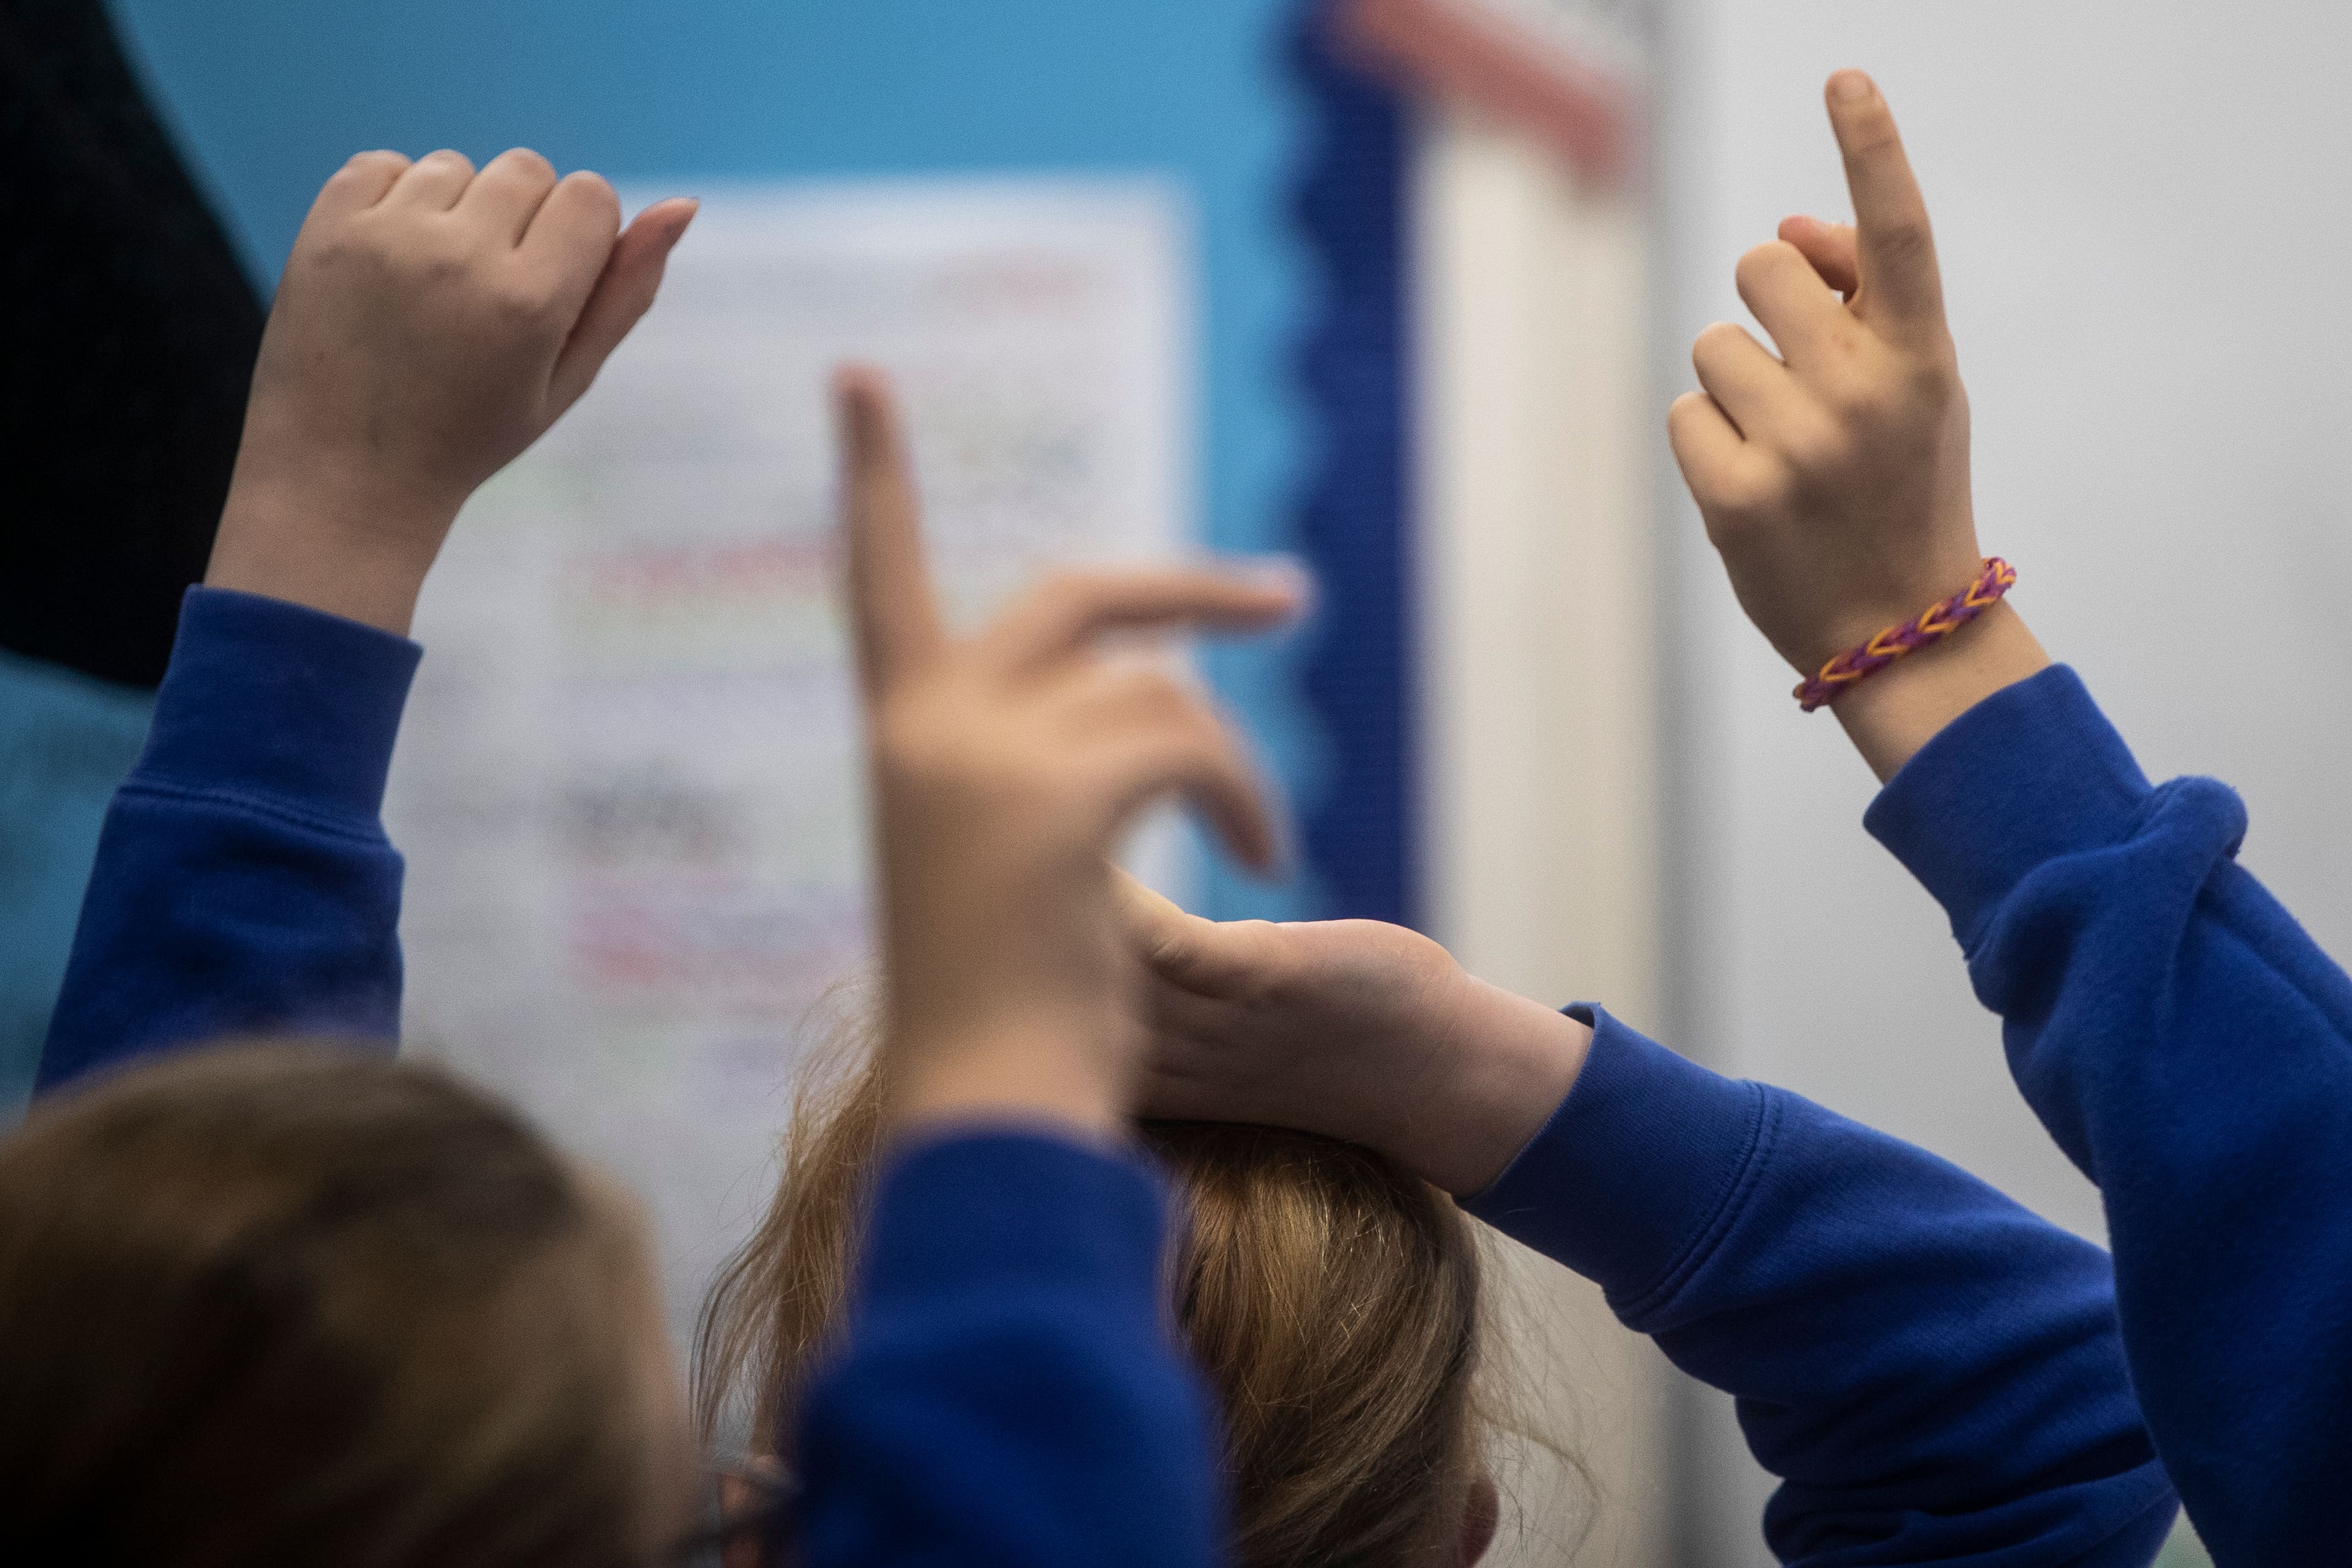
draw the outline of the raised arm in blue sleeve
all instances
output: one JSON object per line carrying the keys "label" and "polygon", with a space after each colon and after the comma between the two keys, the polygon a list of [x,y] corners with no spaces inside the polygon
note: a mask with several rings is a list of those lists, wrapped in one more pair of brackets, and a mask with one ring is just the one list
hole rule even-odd
{"label": "raised arm in blue sleeve", "polygon": [[[1158,1186],[1136,1166],[1047,1138],[1000,1135],[944,1140],[904,1155],[883,1183],[843,1353],[811,1391],[798,1562],[812,1565],[951,1563],[1202,1568],[1217,1558],[1223,1525],[1206,1399],[1166,1336],[1159,1275],[1166,1208]],[[397,1035],[402,967],[396,936],[402,867],[378,821],[383,789],[417,647],[376,630],[268,598],[197,588],[189,595],[147,748],[110,809],[41,1071],[45,1087],[154,1051],[239,1030],[309,1030],[393,1043]]]}
{"label": "raised arm in blue sleeve", "polygon": [[2204,1542],[2223,1568],[2287,1568],[2348,1562],[2346,1481],[2352,1474],[2352,983],[2233,858],[2247,826],[2242,803],[2221,783],[2192,777],[2153,789],[2073,672],[2060,665],[1992,695],[1949,726],[1889,781],[1865,822],[1946,906],[1980,999],[2002,1016],[2009,1060],[2023,1094],[2063,1149],[2101,1188],[2111,1233],[2126,1347],[2147,1420]]}
{"label": "raised arm in blue sleeve", "polygon": [[2108,1258],[1924,1150],[1850,1122],[1788,1092],[1722,1078],[1685,1061],[1596,1009],[1575,1009],[1596,1029],[1591,1054],[1577,1084],[1542,1131],[1496,1183],[1465,1204],[1472,1213],[1602,1285],[1614,1312],[1693,1376],[1733,1394],[1750,1449],[1783,1482],[1765,1512],[1765,1537],[1781,1563],[1818,1568],[1960,1563],[1993,1568],[2137,1568],[2153,1559],[2177,1508],[2136,1406],[2118,1338]]}
{"label": "raised arm in blue sleeve", "polygon": [[1166,1204],[1157,1183],[1135,1164],[1043,1136],[998,1134],[933,1141],[898,1158],[882,1180],[839,1354],[812,1385],[797,1444],[804,1479],[795,1560],[812,1568],[1202,1568],[1222,1559],[1224,1522],[1208,1397],[1172,1346],[1160,1274]]}
{"label": "raised arm in blue sleeve", "polygon": [[403,867],[378,819],[398,723],[420,651],[415,643],[351,621],[274,599],[201,587],[189,591],[145,749],[108,812],[67,972],[38,1071],[37,1092],[149,1052],[240,1031],[304,1031],[393,1043],[398,1035],[402,968],[396,933]]}

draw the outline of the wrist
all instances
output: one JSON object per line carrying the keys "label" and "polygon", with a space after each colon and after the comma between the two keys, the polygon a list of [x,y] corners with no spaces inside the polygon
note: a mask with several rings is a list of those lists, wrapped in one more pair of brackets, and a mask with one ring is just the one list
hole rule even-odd
{"label": "wrist", "polygon": [[1944,530],[1949,536],[1937,548],[1873,578],[1866,591],[1859,585],[1839,591],[1835,602],[1814,607],[1773,643],[1801,679],[1812,679],[1830,663],[1918,616],[1923,611],[1969,587],[1983,572],[1987,559],[1978,547],[1972,525],[1961,524]]}
{"label": "wrist", "polygon": [[1046,1130],[1094,1145],[1115,1145],[1127,1136],[1131,1090],[1116,1061],[1086,1032],[1041,1019],[948,1032],[900,1036],[885,1044],[886,1123],[898,1136],[958,1126],[1013,1126]]}
{"label": "wrist", "polygon": [[240,473],[233,483],[205,573],[205,584],[288,601],[405,636],[410,629],[418,593],[457,511],[457,505],[364,479],[334,480],[325,476],[299,480],[257,479]]}
{"label": "wrist", "polygon": [[2018,613],[2004,601],[1985,611],[1975,622],[1934,644],[1912,653],[1850,687],[1829,705],[1854,746],[1882,782],[1891,779],[1910,758],[1949,724],[1987,697],[2048,667],[2052,661]]}
{"label": "wrist", "polygon": [[1438,1067],[1447,1089],[1434,1115],[1426,1105],[1409,1114],[1390,1153],[1433,1184],[1459,1197],[1488,1186],[1538,1133],[1573,1088],[1591,1049],[1591,1027],[1549,1007],[1464,974],[1456,1014],[1441,1045]]}

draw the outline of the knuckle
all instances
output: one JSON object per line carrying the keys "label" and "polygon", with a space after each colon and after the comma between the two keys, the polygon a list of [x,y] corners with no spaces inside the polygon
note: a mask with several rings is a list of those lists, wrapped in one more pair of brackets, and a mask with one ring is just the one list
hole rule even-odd
{"label": "knuckle", "polygon": [[495,281],[487,291],[488,305],[497,319],[507,325],[529,329],[539,326],[549,319],[554,309],[555,295],[546,280],[529,273],[509,273]]}
{"label": "knuckle", "polygon": [[591,171],[581,170],[564,177],[560,183],[573,193],[573,197],[606,215],[616,226],[620,214],[620,203],[615,190],[603,176]]}
{"label": "knuckle", "polygon": [[546,157],[536,151],[526,147],[518,147],[508,150],[499,161],[508,163],[519,172],[525,172],[551,181],[554,177],[553,166]]}
{"label": "knuckle", "polygon": [[1822,400],[1841,423],[1870,429],[1885,422],[1899,396],[1899,389],[1875,368],[1850,367],[1845,372],[1829,379],[1822,388]]}
{"label": "knuckle", "polygon": [[322,225],[315,237],[308,236],[297,253],[308,267],[343,273],[377,267],[383,260],[382,249],[363,215],[357,215],[331,226]]}
{"label": "knuckle", "polygon": [[471,257],[462,249],[448,244],[429,244],[404,251],[395,265],[407,279],[418,287],[436,292],[461,289],[469,282],[474,269]]}
{"label": "knuckle", "polygon": [[1700,351],[1717,351],[1744,335],[1739,328],[1730,322],[1718,320],[1702,329],[1696,338],[1694,347]]}
{"label": "knuckle", "polygon": [[1778,239],[1753,246],[1740,256],[1735,267],[1735,281],[1743,297],[1783,269],[1788,257],[1795,254],[1792,247]]}
{"label": "knuckle", "polygon": [[1799,473],[1816,476],[1839,470],[1849,465],[1854,456],[1855,444],[1849,431],[1833,421],[1810,420],[1795,424],[1783,434],[1780,444],[1790,466]]}
{"label": "knuckle", "polygon": [[1909,267],[1933,258],[1934,246],[1931,229],[1923,219],[1898,219],[1874,226],[1872,235],[1873,248],[1881,261],[1899,267]]}
{"label": "knuckle", "polygon": [[1916,357],[1907,361],[1903,371],[1904,389],[1909,400],[1932,411],[1939,412],[1950,405],[1958,393],[1960,384],[1955,369],[1945,355],[1939,353]]}
{"label": "knuckle", "polygon": [[459,285],[469,269],[469,259],[462,248],[448,242],[434,217],[409,210],[380,211],[360,214],[339,228],[321,248],[322,258],[341,270],[366,273],[385,287],[406,293],[438,292]]}
{"label": "knuckle", "polygon": [[1747,336],[1743,329],[1729,322],[1718,321],[1703,329],[1695,340],[1692,353],[1694,366],[1703,371],[1708,364],[1719,364],[1737,350]]}
{"label": "knuckle", "polygon": [[1763,465],[1737,465],[1714,476],[1711,486],[1710,507],[1723,520],[1738,528],[1767,518],[1780,509],[1786,499],[1787,486],[1778,469]]}
{"label": "knuckle", "polygon": [[1845,163],[1850,172],[1864,172],[1888,155],[1901,152],[1900,135],[1891,113],[1883,101],[1872,101],[1846,110],[1842,120]]}
{"label": "knuckle", "polygon": [[1705,393],[1694,391],[1681,393],[1669,407],[1667,420],[1670,439],[1681,441],[1693,433],[1695,423],[1705,416],[1709,400]]}

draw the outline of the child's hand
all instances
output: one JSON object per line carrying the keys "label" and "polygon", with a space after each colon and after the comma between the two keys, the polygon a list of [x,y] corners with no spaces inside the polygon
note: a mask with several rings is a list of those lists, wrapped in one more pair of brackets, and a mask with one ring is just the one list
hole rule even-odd
{"label": "child's hand", "polygon": [[1145,1011],[1153,1037],[1141,1113],[1169,1119],[1236,1121],[1287,1126],[1344,1139],[1386,1154],[1442,1188],[1464,1196],[1488,1185],[1537,1133],[1576,1082],[1591,1039],[1587,1025],[1470,977],[1438,943],[1403,927],[1360,920],[1290,924],[1213,922],[1190,915],[1131,879],[1122,879],[1124,920],[1155,981]]}
{"label": "child's hand", "polygon": [[532,444],[575,401],[655,298],[667,258],[696,210],[691,201],[658,203],[623,232],[616,195],[600,176],[579,172],[561,180],[539,154],[516,149],[476,172],[463,156],[445,150],[413,162],[391,152],[358,155],[323,187],[293,247],[261,345],[234,481],[206,581],[288,599],[404,633],[423,580],[458,510],[476,487]]}
{"label": "child's hand", "polygon": [[1241,742],[1202,696],[1164,673],[1103,653],[1105,633],[1265,627],[1297,609],[1297,588],[1262,576],[1169,569],[1056,578],[1039,585],[973,638],[954,638],[942,627],[924,560],[917,497],[891,398],[878,377],[852,371],[839,380],[850,590],[866,709],[889,1016],[881,1064],[898,1125],[977,1119],[1050,1120],[1102,1137],[1118,1136],[1131,1110],[1144,1040],[1135,1014],[1144,975],[1118,923],[1109,856],[1122,829],[1156,799],[1181,793],[1203,812],[1243,861],[1265,868],[1276,858],[1276,831]]}
{"label": "child's hand", "polygon": [[[1981,565],[1970,499],[1969,410],[1945,317],[1929,218],[1886,103],[1866,75],[1847,69],[1831,78],[1826,97],[1858,221],[1851,231],[1796,217],[1738,262],[1738,292],[1781,351],[1777,358],[1740,327],[1720,322],[1699,336],[1692,357],[1705,392],[1679,398],[1669,415],[1672,444],[1744,610],[1785,659],[1808,677],[1835,655],[1967,586]],[[2005,605],[1947,644],[1915,654],[1853,687],[1835,706],[1882,775],[1941,725],[1915,711],[1885,736],[1869,720],[1918,689],[1941,685],[1961,647],[1992,648],[2003,685],[2047,662]]]}

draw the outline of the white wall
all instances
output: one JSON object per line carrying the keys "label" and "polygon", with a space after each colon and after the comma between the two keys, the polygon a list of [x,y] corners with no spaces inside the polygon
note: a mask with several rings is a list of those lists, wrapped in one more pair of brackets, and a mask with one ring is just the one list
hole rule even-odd
{"label": "white wall", "polygon": [[[1937,223],[1951,314],[1974,406],[1979,533],[2022,573],[2015,601],[2053,653],[2079,667],[2154,774],[2213,771],[2245,794],[2254,823],[2243,856],[2336,952],[2352,953],[2352,814],[2341,805],[2352,760],[2352,5],[2308,1],[2109,0],[1679,0],[1669,13],[1661,170],[1667,256],[1663,402],[1691,381],[1684,348],[1713,319],[1742,319],[1730,267],[1784,213],[1847,211],[1818,94],[1828,71],[1851,63],[1874,71],[1896,109]],[[1668,646],[1681,655],[1669,700],[1675,796],[1666,830],[1677,873],[1666,957],[1680,1043],[1722,1068],[1781,1082],[1962,1162],[2061,1223],[2097,1235],[2096,1195],[2048,1145],[2009,1086],[1994,1022],[1975,1007],[1938,912],[1858,827],[1873,782],[1828,716],[1801,718],[1786,695],[1793,678],[1740,619],[1679,487],[1668,486]],[[1762,1563],[1753,1510],[1761,1494],[1716,1430],[1686,1479],[1704,1521],[1687,1563]]]}
{"label": "white wall", "polygon": [[[1517,134],[1465,116],[1433,113],[1423,119],[1414,176],[1422,530],[1419,546],[1426,862],[1432,929],[1475,974],[1547,1002],[1598,998],[1636,1018],[1659,1009],[1657,718],[1647,652],[1657,641],[1649,458],[1649,237],[1639,202],[1579,189],[1555,159]],[[1656,1568],[1670,1541],[1664,1364],[1652,1345],[1616,1324],[1597,1288],[1515,1245],[1501,1243],[1497,1294],[1522,1387],[1515,1415],[1577,1457],[1580,1483],[1536,1447],[1503,1467],[1513,1504],[1496,1568],[1572,1560],[1580,1568]]]}

